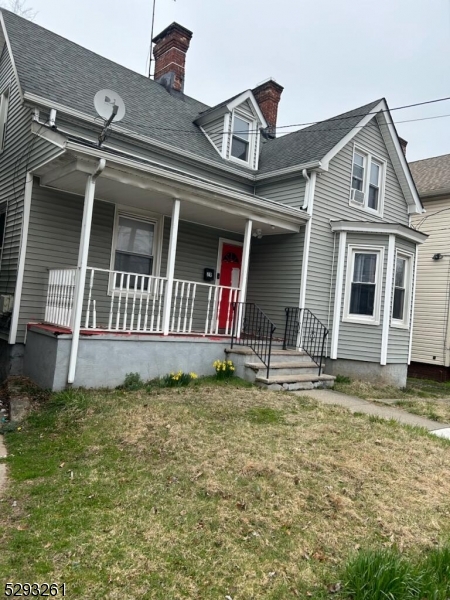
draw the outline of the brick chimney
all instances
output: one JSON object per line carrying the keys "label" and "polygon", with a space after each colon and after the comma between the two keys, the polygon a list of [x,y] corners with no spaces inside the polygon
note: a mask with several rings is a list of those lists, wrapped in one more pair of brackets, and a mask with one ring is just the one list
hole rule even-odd
{"label": "brick chimney", "polygon": [[406,158],[406,151],[408,143],[408,142],[399,136],[399,140],[403,153],[405,156]]}
{"label": "brick chimney", "polygon": [[161,84],[170,92],[176,92],[183,93],[185,76],[185,60],[192,36],[192,32],[178,24],[174,22],[165,29],[152,40],[154,44],[153,51],[155,62],[155,72],[154,77],[155,81]]}
{"label": "brick chimney", "polygon": [[276,138],[276,130],[278,106],[284,88],[271,78],[268,81],[264,82],[252,90],[254,96],[268,124],[267,133],[268,137],[272,138]]}

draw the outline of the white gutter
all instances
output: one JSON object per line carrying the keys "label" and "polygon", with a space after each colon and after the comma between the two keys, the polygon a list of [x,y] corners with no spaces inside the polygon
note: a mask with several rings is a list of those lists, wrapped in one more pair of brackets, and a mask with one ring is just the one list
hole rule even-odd
{"label": "white gutter", "polygon": [[73,385],[75,378],[76,366],[79,342],[82,313],[89,247],[95,191],[96,181],[106,167],[106,159],[100,159],[96,169],[93,174],[88,176],[85,195],[83,216],[79,252],[76,283],[74,298],[74,303],[72,329],[72,339],[69,362],[68,383]]}
{"label": "white gutter", "polygon": [[280,177],[286,175],[294,174],[300,172],[302,173],[305,169],[310,170],[324,171],[328,170],[328,166],[324,167],[323,166],[321,161],[313,161],[285,168],[284,168],[269,172],[255,175],[255,181],[261,181],[267,179]]}

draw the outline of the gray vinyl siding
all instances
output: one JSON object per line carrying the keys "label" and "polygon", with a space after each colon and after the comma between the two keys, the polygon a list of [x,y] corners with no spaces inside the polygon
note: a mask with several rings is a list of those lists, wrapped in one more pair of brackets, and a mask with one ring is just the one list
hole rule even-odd
{"label": "gray vinyl siding", "polygon": [[[36,163],[41,161],[43,156],[49,156],[55,152],[55,148],[43,140],[38,140],[31,132],[31,108],[22,105],[20,94],[12,64],[5,44],[0,59],[0,93],[9,86],[9,102],[6,127],[4,149],[0,156],[0,210],[6,210],[6,225],[0,272],[0,294],[14,294],[16,285],[22,227],[25,180],[26,172],[32,169]],[[2,330],[9,330],[9,323],[2,322]]]}
{"label": "gray vinyl siding", "polygon": [[203,128],[208,135],[211,140],[218,151],[221,152],[223,143],[224,133],[224,116],[222,115],[221,117],[209,123],[205,124]]}
{"label": "gray vinyl siding", "polygon": [[[31,206],[29,230],[20,313],[19,317],[18,342],[23,342],[26,323],[44,320],[48,280],[48,268],[75,268],[77,264],[83,209],[83,198],[78,196],[44,188],[34,185]],[[110,269],[110,264],[114,215],[114,205],[95,200],[94,207],[88,265],[97,268]],[[99,302],[97,308],[99,315],[106,310],[107,298],[105,293],[105,303]]]}
{"label": "gray vinyl siding", "polygon": [[[412,300],[411,298],[410,307],[410,325],[407,329],[403,328],[390,327],[389,334],[387,363],[404,363],[408,362],[409,354],[410,330],[412,317],[411,313],[412,309]],[[413,257],[411,263],[411,285],[413,290],[414,265],[416,245],[405,240],[397,239],[396,242],[396,250],[403,251],[413,254]],[[392,314],[393,290],[390,311],[390,318]],[[394,267],[393,280],[395,277],[395,263]]]}
{"label": "gray vinyl siding", "polygon": [[[313,210],[306,296],[306,306],[330,329],[332,328],[335,281],[335,272],[337,257],[338,241],[331,231],[330,220],[341,220],[400,223],[408,226],[409,220],[406,202],[389,157],[377,122],[372,119],[330,162],[329,171],[317,176]],[[349,205],[353,151],[354,143],[387,162],[383,218],[355,208]],[[356,329],[352,331],[353,339],[344,327],[339,342],[339,357],[345,357],[357,360],[363,354],[368,357],[376,355],[379,363],[379,346],[376,351],[368,351],[364,336],[365,326],[353,325]],[[375,336],[378,344],[382,341],[370,326],[370,336]],[[367,244],[373,236],[363,236],[362,240]]]}
{"label": "gray vinyl siding", "polygon": [[268,236],[252,240],[247,297],[247,301],[257,304],[262,310],[274,323],[276,327],[275,338],[282,338],[284,334],[285,314],[285,308],[291,306],[298,307],[299,305],[302,264],[304,243],[304,226],[299,234]]}
{"label": "gray vinyl siding", "polygon": [[[344,276],[343,292],[341,302],[341,319],[339,335],[338,354],[338,359],[345,359],[375,362],[379,363],[381,356],[382,326],[384,313],[385,283],[388,249],[388,236],[384,235],[374,235],[348,234],[343,278]],[[342,320],[344,312],[344,304],[346,293],[350,293],[350,290],[346,290],[347,267],[348,263],[350,245],[359,246],[363,246],[384,247],[384,255],[381,282],[382,287],[381,292],[380,323],[377,325],[354,323]]]}
{"label": "gray vinyl siding", "polygon": [[236,107],[236,112],[241,114],[246,118],[250,120],[254,120],[256,117],[256,115],[252,106],[250,102],[248,100]]}
{"label": "gray vinyl siding", "polygon": [[[180,220],[179,225],[175,266],[175,279],[187,280],[200,283],[204,282],[203,277],[204,268],[212,268],[216,272],[220,238],[242,242],[243,235],[204,226]],[[161,269],[161,276],[166,276],[167,261],[170,233],[171,219],[167,216],[164,220],[164,230]]]}
{"label": "gray vinyl siding", "polygon": [[[450,195],[445,197],[425,199],[424,204],[426,211],[426,215],[414,215],[413,224],[423,232],[429,235],[428,239],[419,247],[415,306],[414,315],[412,353],[411,357],[412,361],[445,366],[450,366],[450,258],[449,254],[450,244]],[[439,260],[433,260],[432,256],[438,252],[445,257]]]}
{"label": "gray vinyl siding", "polygon": [[298,209],[303,206],[305,193],[306,182],[299,173],[295,177],[276,182],[267,183],[263,184],[259,184],[255,191],[257,195]]}

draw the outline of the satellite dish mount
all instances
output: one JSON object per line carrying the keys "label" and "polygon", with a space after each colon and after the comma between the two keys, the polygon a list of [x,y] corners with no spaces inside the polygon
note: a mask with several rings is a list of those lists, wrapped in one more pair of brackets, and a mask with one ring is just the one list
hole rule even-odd
{"label": "satellite dish mount", "polygon": [[94,102],[95,109],[99,115],[104,121],[104,125],[98,139],[98,145],[100,148],[106,139],[109,128],[114,120],[118,122],[122,120],[126,113],[125,104],[121,97],[114,91],[107,89],[102,89],[95,95]]}

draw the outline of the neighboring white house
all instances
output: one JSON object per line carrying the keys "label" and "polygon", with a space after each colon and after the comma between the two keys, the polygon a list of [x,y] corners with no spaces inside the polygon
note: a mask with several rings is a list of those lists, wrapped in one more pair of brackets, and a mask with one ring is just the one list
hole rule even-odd
{"label": "neighboring white house", "polygon": [[410,168],[427,214],[414,216],[412,222],[417,229],[430,236],[421,247],[419,254],[415,304],[412,352],[412,360],[409,371],[412,376],[435,378],[441,380],[450,380],[450,154],[409,163]]}
{"label": "neighboring white house", "polygon": [[[1,11],[0,106],[0,225],[3,229],[0,277],[0,368],[3,373],[25,373],[46,388],[59,389],[67,385],[104,386],[121,384],[127,372],[139,372],[145,379],[180,369],[207,374],[230,343],[249,346],[267,368],[268,382],[290,386],[325,384],[338,372],[405,385],[410,348],[416,248],[427,236],[409,227],[411,215],[422,213],[422,206],[385,99],[381,99],[288,135],[276,137],[277,108],[283,88],[271,79],[211,107],[184,94],[185,59],[193,33],[174,22],[154,39],[155,80],[131,71],[10,12]],[[96,112],[93,102],[99,91],[113,118],[118,94],[126,103],[110,126]],[[268,365],[273,353],[280,358],[281,345],[291,349],[296,371],[284,376],[277,360]]]}

